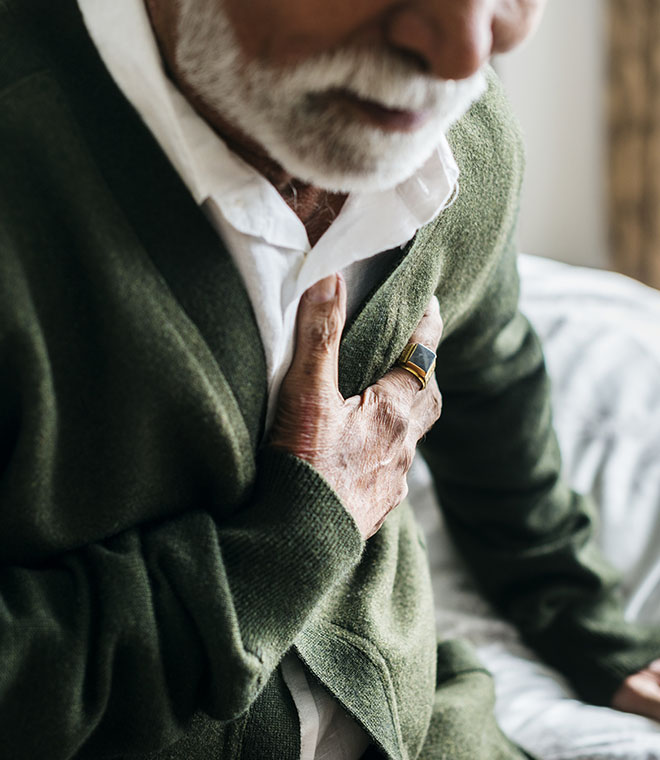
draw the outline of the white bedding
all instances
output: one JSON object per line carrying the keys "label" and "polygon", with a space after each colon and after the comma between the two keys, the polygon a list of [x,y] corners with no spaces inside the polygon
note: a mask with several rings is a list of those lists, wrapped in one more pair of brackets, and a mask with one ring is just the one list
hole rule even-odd
{"label": "white bedding", "polygon": [[[660,293],[619,275],[521,255],[522,307],[542,338],[553,387],[555,422],[563,455],[565,476],[576,490],[594,495],[601,517],[598,539],[607,557],[622,571],[627,617],[660,624]],[[608,709],[585,705],[576,700],[569,685],[554,671],[543,665],[520,642],[513,628],[497,617],[475,591],[444,530],[431,488],[427,468],[418,456],[409,478],[410,498],[425,531],[432,563],[438,629],[447,637],[462,636],[471,640],[495,677],[498,718],[502,727],[517,743],[542,760],[660,760],[660,724]]]}

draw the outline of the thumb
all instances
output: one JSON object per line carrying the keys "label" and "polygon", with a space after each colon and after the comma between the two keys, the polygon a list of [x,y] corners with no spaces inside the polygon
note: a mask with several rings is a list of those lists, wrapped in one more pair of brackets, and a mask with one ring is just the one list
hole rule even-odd
{"label": "thumb", "polygon": [[289,382],[304,383],[306,389],[313,388],[317,389],[329,386],[336,390],[338,382],[338,357],[340,341],[346,315],[346,290],[343,278],[340,274],[333,274],[319,281],[303,294],[298,308],[295,349],[288,378]]}

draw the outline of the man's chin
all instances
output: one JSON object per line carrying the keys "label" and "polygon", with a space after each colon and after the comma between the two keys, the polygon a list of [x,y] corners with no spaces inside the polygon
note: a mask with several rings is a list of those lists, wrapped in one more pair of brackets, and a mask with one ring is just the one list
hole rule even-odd
{"label": "man's chin", "polygon": [[341,92],[312,98],[305,95],[293,106],[277,107],[270,112],[270,118],[253,118],[249,121],[260,142],[274,159],[290,174],[300,180],[331,192],[348,193],[369,193],[389,190],[410,178],[427,162],[437,148],[441,138],[457,120],[461,118],[486,87],[485,79],[481,73],[462,83],[453,98],[437,105],[431,112],[399,111],[346,95]]}
{"label": "man's chin", "polygon": [[304,182],[332,193],[345,194],[368,194],[388,191],[406,181],[414,174],[414,170],[403,172],[381,172],[358,174],[344,174],[316,171],[312,174],[308,173],[301,173],[294,175],[300,178]]}
{"label": "man's chin", "polygon": [[385,155],[370,155],[358,150],[350,152],[338,150],[335,155],[313,150],[307,151],[280,145],[268,152],[289,174],[303,182],[333,193],[375,193],[389,190],[409,179],[427,162],[437,147],[437,139],[417,147],[413,150],[398,150],[394,148]]}

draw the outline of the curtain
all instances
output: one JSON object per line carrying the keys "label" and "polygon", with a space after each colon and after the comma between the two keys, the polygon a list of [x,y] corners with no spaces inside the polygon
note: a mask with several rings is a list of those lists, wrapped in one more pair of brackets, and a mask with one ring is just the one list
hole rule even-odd
{"label": "curtain", "polygon": [[608,68],[609,210],[613,263],[616,269],[660,288],[660,0],[608,0],[608,27],[609,45]]}

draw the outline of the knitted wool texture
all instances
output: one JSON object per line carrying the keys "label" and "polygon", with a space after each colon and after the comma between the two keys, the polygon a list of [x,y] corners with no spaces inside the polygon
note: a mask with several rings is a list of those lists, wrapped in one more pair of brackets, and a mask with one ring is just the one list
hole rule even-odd
{"label": "knitted wool texture", "polygon": [[[114,757],[189,760],[216,758],[295,758],[299,750],[297,714],[276,666],[291,646],[391,758],[520,758],[494,724],[491,680],[464,642],[436,642],[427,560],[412,513],[404,503],[366,545],[333,490],[309,465],[287,454],[260,448],[266,402],[265,364],[251,305],[230,257],[152,138],[105,72],[72,0],[0,0],[0,663],[0,722],[4,756],[17,760]],[[488,92],[452,130],[450,140],[461,170],[461,193],[455,204],[421,232],[347,325],[340,351],[340,385],[345,396],[358,392],[387,372],[436,291],[446,325],[437,365],[445,412],[423,447],[453,534],[490,598],[518,623],[526,639],[569,677],[585,697],[605,704],[622,679],[660,654],[660,633],[625,625],[613,591],[614,575],[592,546],[590,505],[561,484],[541,348],[518,311],[513,235],[522,162],[519,138],[493,74]]]}

